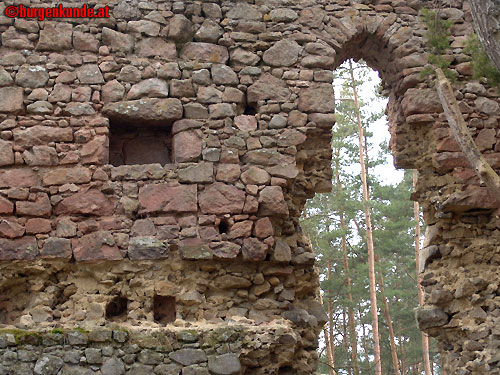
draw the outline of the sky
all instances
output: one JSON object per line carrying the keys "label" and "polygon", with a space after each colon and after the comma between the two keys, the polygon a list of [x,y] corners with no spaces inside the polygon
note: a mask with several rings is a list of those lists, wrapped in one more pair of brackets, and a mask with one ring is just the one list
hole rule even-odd
{"label": "sky", "polygon": [[[370,69],[368,79],[365,79],[358,92],[359,96],[366,102],[370,102],[374,113],[375,112],[386,109],[388,98],[375,96],[375,92],[381,81],[376,71]],[[390,136],[387,117],[383,116],[382,118],[370,124],[368,129],[373,135],[371,142],[377,146],[369,151],[369,157],[374,158],[380,150],[379,144],[383,142],[389,143]],[[394,167],[392,155],[389,155],[386,160],[386,163],[378,166],[372,169],[372,173],[375,173],[383,184],[396,184],[403,180],[404,170],[398,170]],[[336,80],[333,85],[337,87],[342,83]],[[338,97],[337,92],[335,97]]]}

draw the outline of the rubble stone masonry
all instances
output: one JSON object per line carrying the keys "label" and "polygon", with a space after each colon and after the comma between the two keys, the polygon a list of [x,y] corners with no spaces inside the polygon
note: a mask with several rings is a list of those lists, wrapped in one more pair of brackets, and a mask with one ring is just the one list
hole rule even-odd
{"label": "rubble stone masonry", "polygon": [[[418,169],[420,178],[414,198],[422,204],[427,228],[421,264],[426,305],[416,313],[420,327],[438,339],[448,375],[500,374],[500,239],[499,200],[481,185],[454,141],[430,79],[421,79],[419,73],[427,63],[421,8],[434,6],[434,1],[262,0],[243,1],[99,0],[86,2],[88,7],[109,7],[110,18],[21,19],[4,17],[4,9],[15,2],[6,0],[0,6],[0,374],[149,374],[201,375],[314,374],[317,364],[318,335],[326,319],[318,300],[319,283],[314,253],[298,222],[307,198],[331,190],[331,128],[335,125],[332,71],[348,58],[365,59],[381,76],[389,103],[387,108],[395,166]],[[456,97],[476,142],[494,168],[500,169],[499,100],[497,91],[471,78],[469,59],[463,52],[466,39],[473,31],[468,1],[442,0],[441,16],[451,21],[452,46],[447,57],[457,74]],[[51,1],[24,0],[24,7],[58,6]]]}

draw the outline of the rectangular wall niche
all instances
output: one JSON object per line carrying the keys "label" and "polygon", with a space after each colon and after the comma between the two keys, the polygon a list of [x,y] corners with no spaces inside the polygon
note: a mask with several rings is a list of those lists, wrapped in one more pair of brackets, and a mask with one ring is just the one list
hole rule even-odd
{"label": "rectangular wall niche", "polygon": [[146,164],[159,163],[162,165],[168,164],[172,162],[172,137],[170,124],[164,127],[156,125],[123,123],[115,120],[110,122],[110,136],[109,159],[112,166]]}

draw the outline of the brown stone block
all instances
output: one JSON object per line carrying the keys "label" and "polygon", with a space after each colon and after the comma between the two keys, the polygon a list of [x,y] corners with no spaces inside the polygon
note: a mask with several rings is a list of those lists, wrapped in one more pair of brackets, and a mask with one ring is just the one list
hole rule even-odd
{"label": "brown stone block", "polygon": [[164,184],[151,184],[140,188],[139,195],[139,201],[140,205],[139,212],[140,214],[147,213],[176,213],[197,212],[197,185],[189,185],[171,186]]}
{"label": "brown stone block", "polygon": [[74,240],[73,238],[72,242],[73,254],[76,261],[86,261],[109,260],[119,260],[124,258],[116,245],[113,237],[110,232],[102,231],[98,231]]}
{"label": "brown stone block", "polygon": [[37,243],[35,237],[31,236],[26,236],[21,238],[12,240],[0,238],[0,260],[32,260],[36,258],[39,254]]}
{"label": "brown stone block", "polygon": [[113,205],[103,193],[96,189],[91,189],[89,190],[84,190],[64,199],[56,206],[54,211],[56,215],[77,214],[103,216],[108,216],[113,214]]}

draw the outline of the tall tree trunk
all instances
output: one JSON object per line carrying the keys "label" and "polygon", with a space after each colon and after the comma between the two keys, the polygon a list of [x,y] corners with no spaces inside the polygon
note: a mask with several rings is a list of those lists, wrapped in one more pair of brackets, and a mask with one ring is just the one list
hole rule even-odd
{"label": "tall tree trunk", "polygon": [[401,369],[401,374],[404,375],[406,370],[406,360],[405,343],[402,336],[401,329],[401,325],[399,321],[398,323],[398,333],[399,341],[401,349],[401,366],[400,371]]}
{"label": "tall tree trunk", "polygon": [[368,203],[368,195],[366,173],[364,159],[364,150],[363,143],[364,137],[358,98],[352,64],[352,60],[349,60],[349,67],[352,84],[355,108],[356,108],[357,116],[359,139],[359,150],[363,191],[364,213],[365,217],[368,254],[369,278],[369,282],[372,322],[372,328],[374,347],[375,375],[382,375],[382,368],[379,337],[378,318],[375,273],[375,266],[374,251],[370,210]]}
{"label": "tall tree trunk", "polygon": [[[346,356],[349,352],[349,342],[347,330],[347,326],[348,324],[346,323],[347,319],[346,309],[344,305],[343,310],[343,333],[344,349],[346,353]],[[347,363],[346,362],[346,367],[348,374],[348,375],[352,375],[352,367]]]}
{"label": "tall tree trunk", "polygon": [[500,72],[500,33],[497,32],[500,28],[500,20],[499,16],[500,12],[500,0],[470,0],[470,6],[475,28],[489,58]]}
{"label": "tall tree trunk", "polygon": [[[335,375],[335,370],[334,372],[335,364],[335,352],[334,341],[333,318],[333,302],[330,290],[328,292],[328,306],[329,330],[328,334],[329,338],[330,353],[331,361],[331,375]],[[331,277],[331,261],[329,258],[327,266],[328,267],[327,271],[327,275],[329,281]]]}
{"label": "tall tree trunk", "polygon": [[[417,285],[418,297],[420,306],[424,305],[424,299],[419,269],[419,263],[420,241],[421,234],[420,229],[420,214],[419,203],[416,201],[414,201],[414,218],[416,222],[415,235],[415,251],[417,274]],[[422,332],[422,351],[425,375],[431,375],[431,370],[429,354],[429,341],[428,337],[426,333]],[[414,190],[416,189],[417,177],[417,171],[413,169],[413,186]]]}
{"label": "tall tree trunk", "polygon": [[[343,207],[340,207],[340,212],[339,212],[342,234],[341,244],[343,255],[344,268],[346,276],[347,297],[349,302],[348,311],[349,339],[350,338],[351,353],[352,363],[353,375],[359,375],[359,370],[357,348],[357,337],[355,325],[355,316],[353,308],[353,300],[351,290],[351,280],[347,250],[346,229]],[[337,151],[336,168],[336,175],[337,191],[341,192],[342,190],[339,173],[338,152]]]}
{"label": "tall tree trunk", "polygon": [[[327,354],[327,358],[329,369],[329,374],[332,375],[336,375],[334,368],[334,361],[332,355],[330,341],[329,333],[327,329],[326,324],[323,328],[323,332],[325,341],[325,345]],[[320,303],[323,304],[323,300],[321,294],[320,297]],[[332,319],[330,319],[330,314],[329,316],[329,325],[332,324]]]}
{"label": "tall tree trunk", "polygon": [[384,282],[382,274],[379,269],[378,276],[379,274],[379,286],[381,295],[383,299],[384,305],[384,315],[389,331],[390,344],[391,350],[391,354],[393,365],[395,375],[400,375],[400,371],[398,358],[396,348],[395,340],[394,331],[390,315],[389,306],[387,299],[385,295],[384,286]]}

